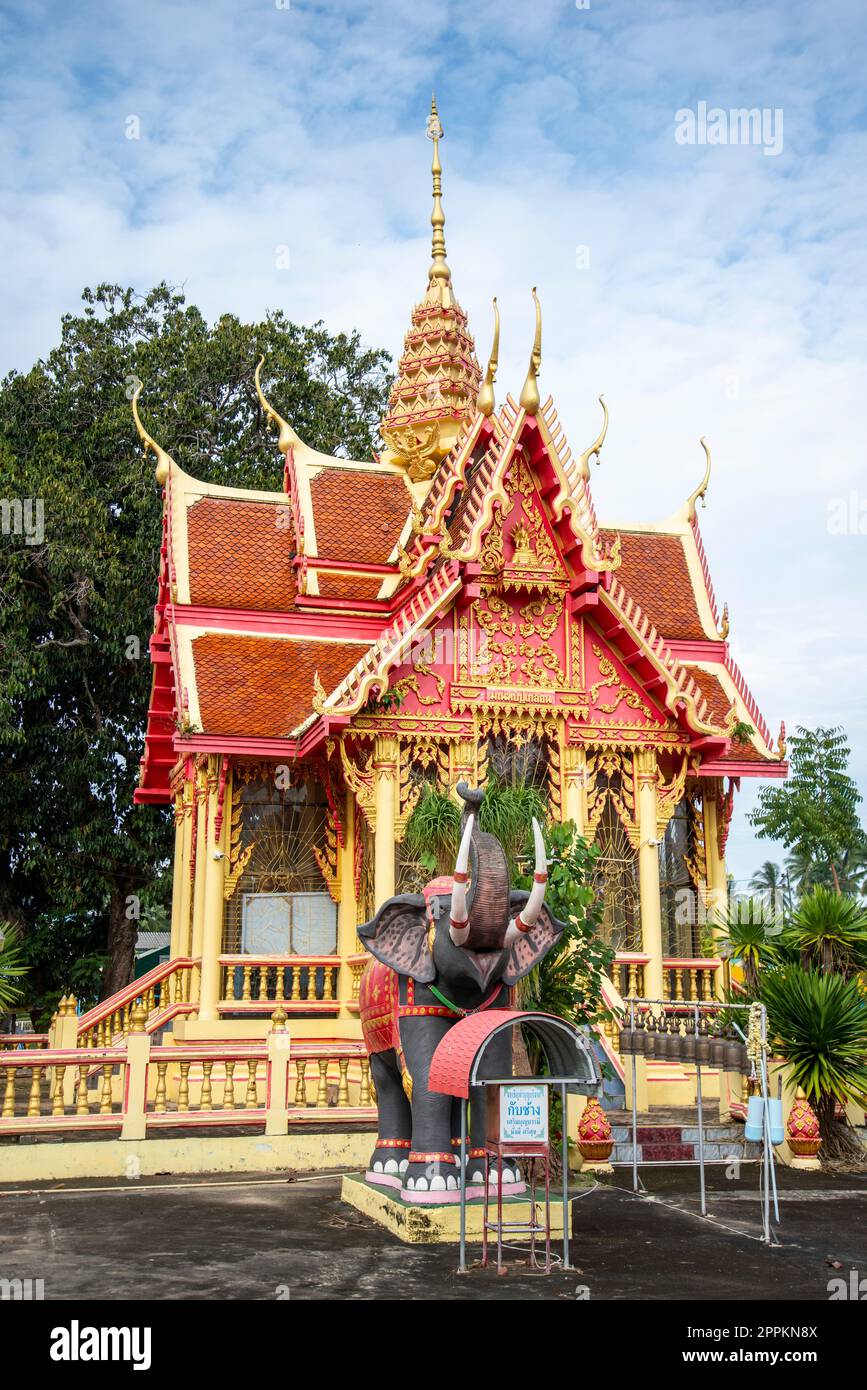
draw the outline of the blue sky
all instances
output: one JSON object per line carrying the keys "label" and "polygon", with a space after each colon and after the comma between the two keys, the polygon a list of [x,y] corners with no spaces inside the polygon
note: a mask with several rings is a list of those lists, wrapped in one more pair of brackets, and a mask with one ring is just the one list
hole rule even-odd
{"label": "blue sky", "polygon": [[[519,392],[533,331],[530,287],[538,283],[545,323],[543,385],[553,393],[573,447],[584,448],[597,430],[596,394],[605,391],[612,423],[593,491],[602,520],[660,519],[673,511],[702,475],[701,433],[714,451],[714,474],[702,526],[718,597],[731,605],[733,651],[772,727],[842,723],[849,732],[859,784],[867,791],[865,704],[867,325],[867,112],[867,17],[857,0],[810,5],[616,0],[538,0],[530,6],[505,0],[380,0],[374,5],[294,0],[61,5],[7,2],[0,20],[0,248],[3,266],[0,367],[25,369],[56,342],[60,314],[76,307],[82,286],[109,279],[143,289],[165,278],[213,317],[227,310],[251,319],[279,306],[295,320],[351,329],[397,354],[429,260],[429,147],[423,128],[433,86],[442,116],[447,245],[456,288],[484,356],[495,292],[504,318],[499,388]],[[782,150],[775,156],[754,144],[678,144],[677,111],[710,107],[782,110]],[[755,793],[744,787],[729,840],[731,869],[742,880],[775,848],[755,842],[744,815]]]}

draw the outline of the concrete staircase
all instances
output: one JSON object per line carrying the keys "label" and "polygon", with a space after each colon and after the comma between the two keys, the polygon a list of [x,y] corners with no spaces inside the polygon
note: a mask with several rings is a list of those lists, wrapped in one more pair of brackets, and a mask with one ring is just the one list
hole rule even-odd
{"label": "concrete staircase", "polygon": [[[654,1111],[638,1115],[637,1138],[639,1164],[698,1163],[699,1135],[696,1108],[665,1111]],[[718,1119],[705,1117],[703,1127],[704,1155],[707,1163],[752,1162],[760,1157],[762,1145],[745,1141],[743,1125],[736,1122],[725,1124]],[[620,1110],[608,1112],[615,1146],[610,1161],[615,1165],[631,1166],[633,1161],[632,1144],[632,1118],[630,1113]]]}

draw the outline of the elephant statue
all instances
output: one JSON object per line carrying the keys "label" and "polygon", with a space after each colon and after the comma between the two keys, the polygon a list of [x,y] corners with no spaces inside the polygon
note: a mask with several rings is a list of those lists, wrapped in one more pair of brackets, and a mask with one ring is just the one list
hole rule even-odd
{"label": "elephant statue", "polygon": [[[378,1103],[378,1135],[366,1176],[369,1183],[398,1190],[408,1203],[427,1204],[459,1201],[460,1109],[458,1100],[428,1090],[429,1070],[434,1051],[451,1026],[468,1015],[492,1007],[509,1008],[511,987],[539,963],[565,930],[543,905],[548,866],[541,830],[534,818],[535,868],[532,892],[510,890],[507,856],[497,838],[478,829],[478,813],[485,794],[459,782],[457,790],[464,802],[460,846],[453,876],[434,879],[421,894],[396,895],[383,903],[373,919],[359,928],[359,936],[374,959],[367,963],[360,984],[360,1017]],[[468,1195],[480,1195],[484,1179],[484,1087],[472,1087],[467,1178]],[[511,1029],[492,1040],[483,1059],[484,1075],[494,1078],[512,1075]],[[504,1162],[503,1184],[513,1194],[525,1190],[516,1164]]]}

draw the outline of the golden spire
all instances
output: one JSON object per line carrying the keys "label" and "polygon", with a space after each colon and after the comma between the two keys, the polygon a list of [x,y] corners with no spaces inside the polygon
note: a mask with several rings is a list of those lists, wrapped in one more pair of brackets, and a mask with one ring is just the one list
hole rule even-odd
{"label": "golden spire", "polygon": [[712,458],[704,437],[701,437],[700,442],[706,457],[706,466],[704,475],[700,484],[690,495],[687,501],[687,518],[690,522],[695,519],[696,511],[696,504],[699,498],[703,499],[701,504],[706,507],[706,494],[710,479]]}
{"label": "golden spire", "polygon": [[432,171],[433,189],[433,208],[431,217],[432,233],[432,262],[429,272],[429,279],[441,281],[445,285],[451,285],[451,274],[446,259],[446,248],[444,234],[445,218],[442,203],[442,168],[439,156],[439,142],[443,137],[444,133],[437,109],[435,95],[432,94],[431,108],[426,127],[426,133],[433,143]]}
{"label": "golden spire", "polygon": [[497,373],[500,331],[500,319],[496,295],[493,299],[494,319],[494,333],[492,346],[485,377],[477,398],[477,409],[488,418],[492,415],[495,407],[494,385]]}
{"label": "golden spire", "polygon": [[534,343],[527,375],[520,397],[520,404],[527,415],[535,415],[541,403],[537,380],[541,365],[542,320],[541,315],[541,308],[535,286],[532,292],[535,304],[536,322]]}
{"label": "golden spire", "polygon": [[274,409],[267,400],[261,388],[260,375],[265,359],[264,354],[259,360],[254,375],[255,388],[261,406],[269,424],[277,426],[278,432],[278,450],[285,455],[291,447],[301,445],[302,441],[294,430]]}
{"label": "golden spire", "polygon": [[167,481],[173,461],[169,455],[157,444],[143,426],[138,411],[138,399],[143,388],[143,383],[138,380],[132,399],[132,412],[137,431],[146,453],[151,450],[154,454],[157,461],[155,473],[157,483],[164,486]]}

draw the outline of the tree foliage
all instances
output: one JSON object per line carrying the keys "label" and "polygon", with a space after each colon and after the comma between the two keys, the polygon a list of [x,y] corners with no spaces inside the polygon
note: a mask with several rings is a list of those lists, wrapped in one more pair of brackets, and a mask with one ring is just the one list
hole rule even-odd
{"label": "tree foliage", "polygon": [[280,460],[255,395],[252,373],[261,354],[273,403],[310,444],[327,452],[369,455],[388,393],[388,359],[352,335],[329,336],[322,325],[299,328],[278,312],[253,325],[226,314],[212,325],[178,293],[162,284],[143,296],[108,284],[85,292],[83,312],[63,316],[60,343],[27,373],[7,376],[0,390],[0,496],[41,505],[44,534],[7,531],[0,539],[0,916],[22,926],[37,994],[71,987],[70,941],[75,961],[108,955],[100,989],[107,995],[130,979],[140,903],[169,881],[169,818],[163,809],[132,809],[151,679],[148,651],[161,541],[160,496],[133,429],[129,402],[136,379],[145,383],[140,406],[149,431],[188,472],[209,482],[277,490],[282,482]]}
{"label": "tree foliage", "polygon": [[758,808],[749,816],[760,837],[779,840],[803,862],[815,865],[814,883],[827,875],[836,891],[841,890],[840,871],[846,857],[864,843],[864,833],[859,821],[858,808],[862,798],[848,771],[850,751],[844,732],[839,728],[808,729],[801,726],[791,740],[790,754],[791,772],[789,779],[782,785],[760,789]]}

